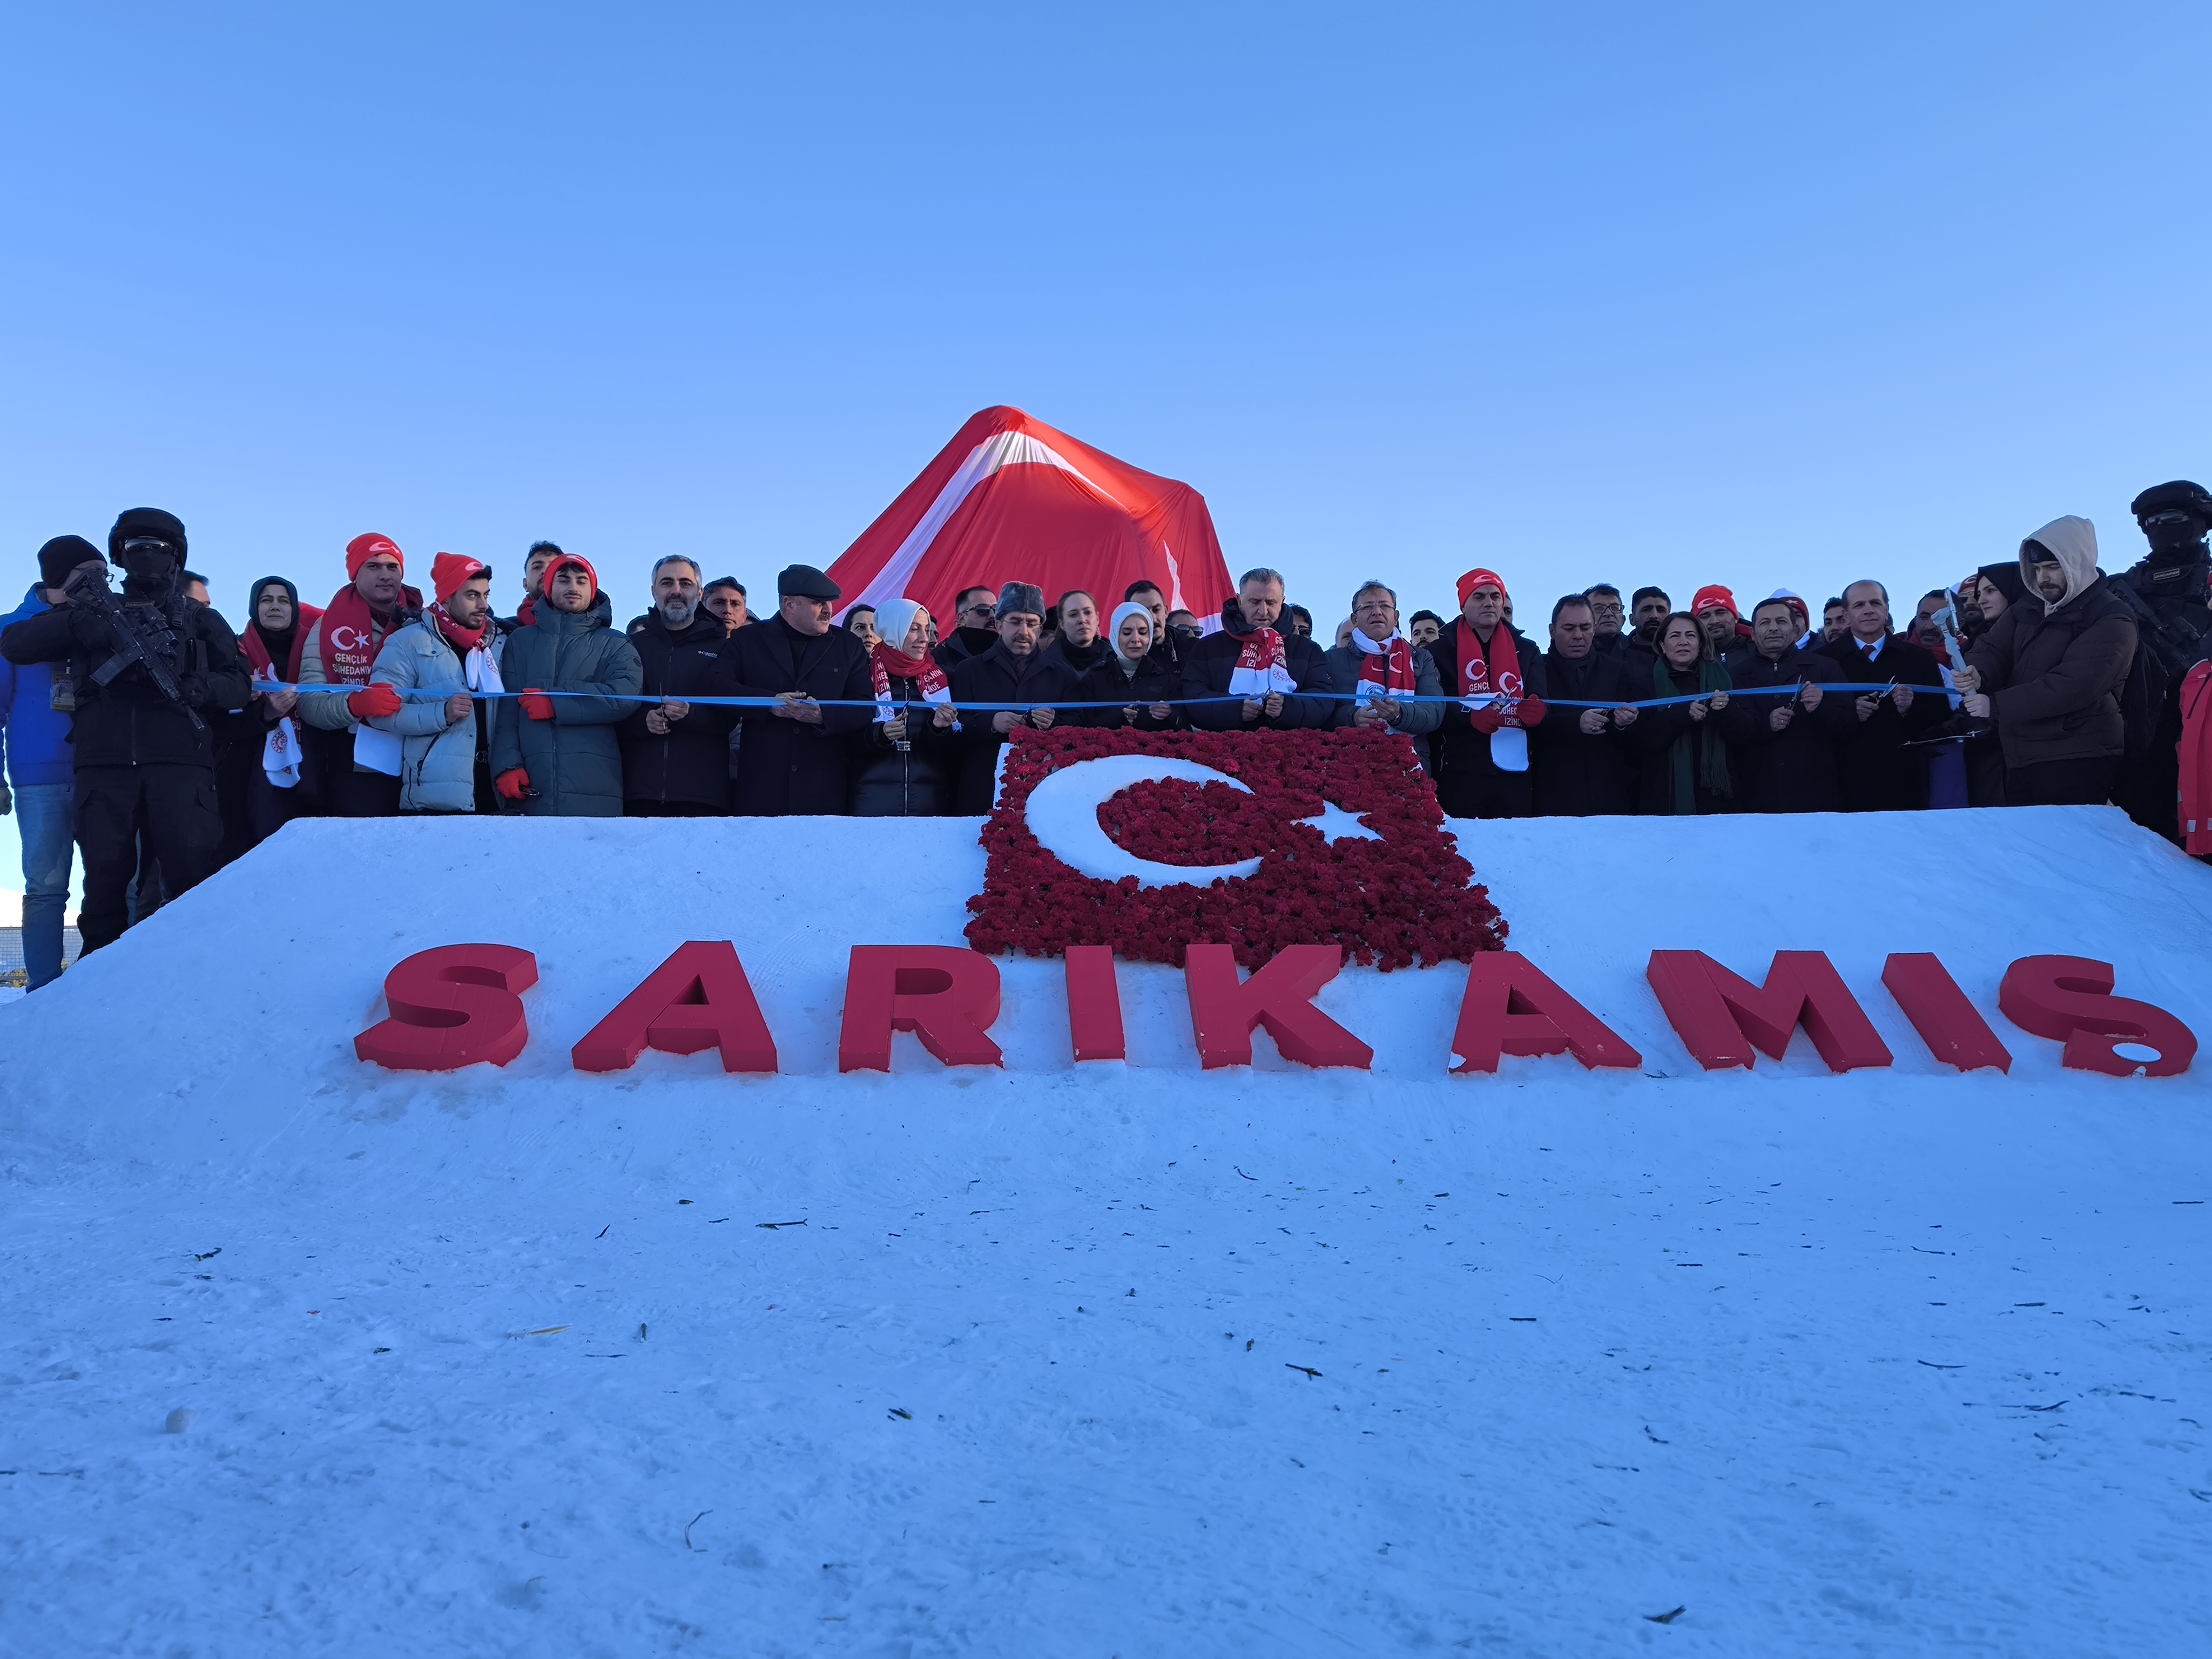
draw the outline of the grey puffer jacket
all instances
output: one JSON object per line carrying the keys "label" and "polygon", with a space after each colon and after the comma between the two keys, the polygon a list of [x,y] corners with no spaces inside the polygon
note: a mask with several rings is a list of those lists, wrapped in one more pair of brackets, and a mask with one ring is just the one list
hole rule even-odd
{"label": "grey puffer jacket", "polygon": [[[377,656],[369,678],[403,692],[435,693],[434,696],[409,697],[396,715],[371,718],[365,723],[402,737],[402,811],[471,812],[475,807],[475,767],[478,749],[492,723],[489,714],[498,705],[479,703],[470,719],[448,726],[445,712],[447,701],[456,693],[468,692],[464,658],[439,630],[434,617],[427,613],[416,622],[391,633]],[[494,626],[487,630],[489,653],[495,664],[503,657],[507,637]]]}
{"label": "grey puffer jacket", "polygon": [[623,805],[623,779],[617,726],[637,705],[620,699],[641,693],[642,663],[627,637],[611,629],[607,607],[597,605],[582,614],[564,613],[541,605],[534,622],[507,635],[501,670],[507,690],[597,694],[553,697],[553,719],[532,720],[514,697],[500,702],[492,748],[493,778],[519,767],[527,771],[531,794],[521,804],[526,815],[621,817]]}

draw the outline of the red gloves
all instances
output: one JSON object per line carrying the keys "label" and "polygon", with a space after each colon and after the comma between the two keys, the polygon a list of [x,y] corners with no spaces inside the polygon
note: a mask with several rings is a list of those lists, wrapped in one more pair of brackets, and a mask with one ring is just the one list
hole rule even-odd
{"label": "red gloves", "polygon": [[349,695],[346,701],[349,711],[357,718],[386,717],[398,714],[403,706],[401,698],[391,685],[374,683]]}
{"label": "red gloves", "polygon": [[500,774],[495,781],[495,789],[499,795],[511,801],[520,802],[530,785],[526,769],[518,768]]}
{"label": "red gloves", "polygon": [[554,719],[554,708],[550,699],[536,688],[530,688],[521,691],[519,699],[521,708],[530,719],[543,721]]}

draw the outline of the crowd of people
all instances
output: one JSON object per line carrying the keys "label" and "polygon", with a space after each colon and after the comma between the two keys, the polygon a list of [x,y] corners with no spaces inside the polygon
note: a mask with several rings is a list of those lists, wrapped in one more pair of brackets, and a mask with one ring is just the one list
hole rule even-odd
{"label": "crowd of people", "polygon": [[1175,609],[1150,581],[1108,596],[1014,580],[961,592],[946,619],[906,598],[849,605],[822,570],[795,563],[779,574],[774,611],[756,617],[744,585],[677,553],[653,565],[650,609],[618,629],[592,563],[544,540],[524,555],[516,613],[495,615],[490,566],[457,553],[434,556],[427,601],[389,537],[363,534],[345,548],[345,584],[319,610],[282,575],[255,583],[235,633],[190,568],[183,523],[156,508],[125,512],[102,549],[75,535],[46,542],[29,595],[0,626],[0,720],[8,751],[0,803],[22,826],[25,957],[34,988],[58,974],[72,847],[83,856],[82,947],[89,951],[299,815],[981,815],[992,802],[999,751],[1017,727],[1339,729],[1404,735],[1452,817],[1839,811],[2114,801],[2150,830],[2179,842],[2184,677],[2212,653],[2212,494],[2185,480],[2149,489],[2131,504],[2149,551],[2121,575],[2103,574],[2090,523],[2061,517],[2024,539],[2018,554],[1921,596],[1901,625],[1879,580],[1850,581],[1820,609],[1784,588],[1747,605],[1715,584],[1679,605],[1662,589],[1595,584],[1551,601],[1543,643],[1520,629],[1504,578],[1480,567],[1458,580],[1455,612],[1401,609],[1384,580],[1361,583],[1327,644],[1275,569],[1248,570],[1216,617]]}

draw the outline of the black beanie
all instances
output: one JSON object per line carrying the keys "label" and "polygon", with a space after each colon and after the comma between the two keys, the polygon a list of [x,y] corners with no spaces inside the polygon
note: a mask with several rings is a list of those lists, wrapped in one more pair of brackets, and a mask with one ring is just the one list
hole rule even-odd
{"label": "black beanie", "polygon": [[42,585],[50,587],[59,587],[65,584],[71,572],[80,565],[102,557],[99,549],[84,538],[72,535],[52,538],[40,548],[38,557]]}
{"label": "black beanie", "polygon": [[128,509],[119,516],[108,538],[109,560],[119,563],[123,544],[134,538],[159,538],[175,548],[178,563],[181,566],[188,550],[185,528],[180,520],[164,510],[148,507]]}

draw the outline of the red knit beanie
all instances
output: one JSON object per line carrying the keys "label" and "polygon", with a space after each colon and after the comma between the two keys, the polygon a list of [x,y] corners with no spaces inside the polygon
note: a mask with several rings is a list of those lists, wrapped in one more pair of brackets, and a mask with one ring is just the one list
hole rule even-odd
{"label": "red knit beanie", "polygon": [[588,561],[579,556],[563,553],[544,568],[540,593],[550,595],[554,575],[564,567],[574,566],[581,568],[590,580],[592,594],[595,599],[599,592],[596,572]]}
{"label": "red knit beanie", "polygon": [[437,601],[441,605],[448,603],[459,586],[478,575],[489,574],[489,568],[482,562],[466,556],[441,551],[434,556],[433,565],[433,586]]}
{"label": "red knit beanie", "polygon": [[1486,583],[1498,587],[1502,600],[1510,603],[1510,593],[1502,580],[1496,573],[1486,568],[1476,568],[1467,572],[1458,579],[1457,592],[1460,604],[1463,611],[1469,597],[1477,586]]}
{"label": "red knit beanie", "polygon": [[357,577],[362,568],[370,558],[387,554],[400,562],[403,575],[404,571],[404,556],[398,546],[388,537],[380,533],[369,532],[356,537],[347,544],[345,554],[347,575],[349,580]]}
{"label": "red knit beanie", "polygon": [[1731,592],[1723,586],[1713,584],[1698,589],[1693,597],[1690,609],[1693,618],[1714,605],[1724,605],[1732,615],[1741,617],[1741,612]]}

